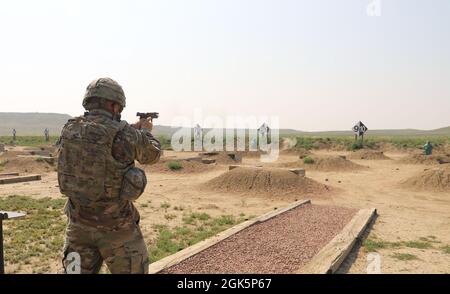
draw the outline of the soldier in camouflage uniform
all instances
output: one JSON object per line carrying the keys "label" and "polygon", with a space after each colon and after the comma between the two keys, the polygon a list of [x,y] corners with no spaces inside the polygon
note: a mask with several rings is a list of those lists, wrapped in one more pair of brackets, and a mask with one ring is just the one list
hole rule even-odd
{"label": "soldier in camouflage uniform", "polygon": [[144,191],[147,181],[144,171],[135,167],[135,159],[142,164],[151,164],[158,161],[161,153],[160,144],[151,134],[152,124],[151,119],[144,119],[132,125],[120,120],[120,114],[125,106],[125,97],[122,87],[116,82],[108,78],[94,80],[87,88],[83,104],[87,111],[83,116],[69,120],[63,128],[59,142],[58,180],[61,193],[69,198],[64,209],[68,219],[64,249],[63,267],[66,273],[69,266],[73,266],[67,258],[68,253],[77,252],[81,259],[81,273],[91,274],[98,273],[104,260],[111,273],[147,273],[149,262],[147,249],[139,225],[140,216],[133,203]]}

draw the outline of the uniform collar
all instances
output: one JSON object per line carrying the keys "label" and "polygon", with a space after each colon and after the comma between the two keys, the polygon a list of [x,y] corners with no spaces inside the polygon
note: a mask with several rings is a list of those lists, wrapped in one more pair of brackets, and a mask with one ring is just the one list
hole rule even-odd
{"label": "uniform collar", "polygon": [[85,116],[98,116],[98,115],[107,117],[108,118],[113,120],[118,119],[120,120],[120,115],[114,115],[106,110],[102,109],[94,109],[87,112],[86,111]]}

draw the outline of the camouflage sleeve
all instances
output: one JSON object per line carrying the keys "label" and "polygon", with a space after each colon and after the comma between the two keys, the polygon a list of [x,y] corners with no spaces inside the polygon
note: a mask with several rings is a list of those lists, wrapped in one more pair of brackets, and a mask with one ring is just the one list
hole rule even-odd
{"label": "camouflage sleeve", "polygon": [[59,153],[61,147],[62,141],[62,135],[64,131],[67,126],[68,125],[73,122],[73,119],[70,119],[63,127],[61,131],[60,135],[55,143],[55,147],[57,148],[57,153]]}
{"label": "camouflage sleeve", "polygon": [[160,142],[147,130],[138,130],[128,125],[124,129],[117,134],[113,146],[113,155],[116,160],[125,163],[132,163],[136,160],[142,164],[152,164],[157,162],[161,155],[161,149]]}

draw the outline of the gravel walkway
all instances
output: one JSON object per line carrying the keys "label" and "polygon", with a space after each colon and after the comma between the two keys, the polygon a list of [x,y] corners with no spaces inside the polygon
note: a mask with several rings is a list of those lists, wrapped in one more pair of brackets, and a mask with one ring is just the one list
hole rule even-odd
{"label": "gravel walkway", "polygon": [[324,246],[336,236],[352,218],[357,210],[330,206],[322,206],[307,204],[282,214],[266,222],[254,225],[203,251],[170,268],[163,271],[163,273],[178,273],[182,274],[195,273],[247,273],[262,274],[293,273],[303,266]]}

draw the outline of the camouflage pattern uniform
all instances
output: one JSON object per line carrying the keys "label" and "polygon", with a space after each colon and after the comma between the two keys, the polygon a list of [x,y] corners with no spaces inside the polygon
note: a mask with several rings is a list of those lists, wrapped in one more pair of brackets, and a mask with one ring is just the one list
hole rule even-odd
{"label": "camouflage pattern uniform", "polygon": [[[158,161],[161,153],[159,143],[152,135],[149,130],[143,129],[138,130],[117,118],[110,112],[100,108],[94,108],[84,115],[71,120],[64,126],[59,142],[58,180],[61,193],[69,198],[65,207],[65,212],[68,218],[64,248],[63,266],[66,271],[71,264],[66,258],[69,253],[76,252],[81,256],[81,273],[89,274],[98,273],[104,260],[111,273],[147,273],[149,262],[147,249],[139,225],[140,216],[133,203],[144,191],[147,180],[143,171],[134,166],[135,159],[142,164],[151,164]],[[122,106],[125,106],[125,97],[121,88],[117,83],[109,79],[99,79],[89,85],[86,97],[100,97],[115,101],[122,101],[109,92],[111,88],[120,94],[118,98],[123,98]]]}

